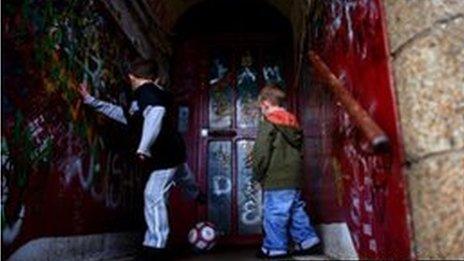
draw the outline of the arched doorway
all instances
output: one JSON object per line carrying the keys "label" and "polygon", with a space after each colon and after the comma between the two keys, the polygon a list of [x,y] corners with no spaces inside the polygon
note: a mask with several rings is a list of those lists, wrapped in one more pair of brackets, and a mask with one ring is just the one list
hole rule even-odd
{"label": "arched doorway", "polygon": [[[205,1],[194,6],[180,18],[174,30],[175,38],[174,54],[171,66],[172,72],[172,89],[176,96],[178,107],[178,126],[188,144],[189,163],[195,173],[199,182],[208,195],[208,204],[204,207],[192,207],[181,216],[173,216],[174,240],[183,239],[186,231],[195,221],[208,220],[215,223],[224,243],[258,243],[261,233],[261,200],[260,192],[251,186],[251,169],[247,162],[256,134],[259,111],[255,103],[259,90],[267,83],[279,84],[289,95],[287,107],[294,110],[296,106],[293,88],[292,30],[290,22],[274,7],[260,1]],[[173,200],[174,208],[186,210],[179,201]]]}
{"label": "arched doorway", "polygon": [[[372,1],[351,3],[333,0],[313,2],[312,8],[307,10],[312,21],[281,14],[281,6],[267,5],[265,1],[203,1],[191,6],[178,21],[173,31],[177,41],[172,65],[174,86],[181,106],[180,115],[190,120],[185,135],[190,147],[190,164],[194,167],[205,190],[216,191],[227,198],[218,204],[217,216],[214,205],[185,212],[197,214],[189,220],[217,220],[226,242],[257,242],[259,232],[256,223],[250,234],[240,234],[240,177],[243,164],[238,144],[252,144],[254,127],[240,129],[240,87],[237,83],[246,62],[255,69],[257,77],[255,91],[264,83],[262,71],[270,45],[283,55],[284,61],[280,67],[288,96],[288,107],[299,114],[305,133],[306,170],[308,178],[308,202],[315,221],[321,225],[321,231],[328,254],[342,258],[359,256],[373,258],[389,256],[404,257],[409,255],[409,236],[402,164],[401,140],[397,122],[395,99],[391,81],[382,6],[379,1]],[[373,153],[365,144],[364,138],[350,117],[323,85],[314,80],[319,76],[311,73],[311,65],[303,62],[300,70],[298,57],[310,49],[315,50],[361,105],[386,132],[391,142],[392,150],[386,154]],[[174,224],[186,231],[190,225],[185,219]],[[215,117],[214,109],[222,108],[227,118]],[[253,60],[243,54],[254,47],[256,51],[249,51]],[[222,81],[216,82],[219,71],[223,71]],[[216,180],[209,174],[220,173]],[[299,26],[295,20],[302,21],[305,26]],[[223,166],[218,165],[224,159],[227,164]],[[222,125],[215,130],[214,124]],[[208,200],[214,203],[215,197]],[[293,85],[295,79],[301,80]],[[298,45],[295,40],[304,44]]]}

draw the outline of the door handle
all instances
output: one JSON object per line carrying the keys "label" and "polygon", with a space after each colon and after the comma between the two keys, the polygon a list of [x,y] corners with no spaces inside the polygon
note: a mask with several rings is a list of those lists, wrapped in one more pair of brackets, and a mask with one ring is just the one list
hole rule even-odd
{"label": "door handle", "polygon": [[238,134],[237,133],[235,130],[229,129],[216,129],[210,130],[212,129],[203,128],[201,131],[201,137],[234,137]]}

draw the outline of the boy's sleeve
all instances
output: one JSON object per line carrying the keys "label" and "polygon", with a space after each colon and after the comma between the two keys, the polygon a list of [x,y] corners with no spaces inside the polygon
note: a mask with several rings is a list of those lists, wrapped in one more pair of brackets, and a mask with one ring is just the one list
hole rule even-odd
{"label": "boy's sleeve", "polygon": [[148,157],[151,157],[150,149],[153,144],[156,140],[161,130],[162,126],[163,119],[166,113],[166,108],[162,98],[157,93],[152,90],[158,87],[140,87],[143,88],[139,90],[138,99],[139,107],[143,113],[144,120],[141,139],[136,153],[142,154]]}
{"label": "boy's sleeve", "polygon": [[85,104],[91,107],[95,110],[114,120],[119,122],[123,124],[127,124],[127,120],[124,114],[123,108],[120,106],[114,105],[114,104],[103,101],[97,99],[92,96],[88,96],[84,98],[84,104]]}
{"label": "boy's sleeve", "polygon": [[144,119],[141,139],[136,153],[142,154],[146,156],[151,157],[150,149],[152,145],[155,141],[158,136],[162,126],[162,120],[165,114],[165,108],[160,106],[147,106],[143,112]]}
{"label": "boy's sleeve", "polygon": [[253,162],[252,166],[253,170],[253,180],[261,182],[265,176],[269,165],[273,150],[273,143],[275,136],[275,132],[273,126],[265,121],[261,121],[259,125],[257,138],[254,145],[253,150]]}

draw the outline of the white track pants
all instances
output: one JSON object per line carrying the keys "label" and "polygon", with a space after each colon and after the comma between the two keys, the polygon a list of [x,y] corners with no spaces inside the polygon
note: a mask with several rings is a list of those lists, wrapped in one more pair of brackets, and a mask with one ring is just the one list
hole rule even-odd
{"label": "white track pants", "polygon": [[144,192],[144,210],[145,220],[147,224],[147,229],[144,240],[143,245],[149,247],[160,248],[164,248],[166,245],[169,233],[169,224],[167,206],[169,191],[173,185],[178,185],[183,191],[186,196],[191,199],[195,199],[199,192],[195,179],[188,165],[185,163],[176,168],[166,169],[154,171],[151,173]]}
{"label": "white track pants", "polygon": [[169,226],[167,206],[168,193],[173,184],[173,179],[176,172],[177,168],[172,168],[170,169],[156,170],[151,173],[144,192],[144,210],[145,220],[147,224],[147,229],[144,240],[143,245],[148,247],[159,248],[165,248],[169,233]]}

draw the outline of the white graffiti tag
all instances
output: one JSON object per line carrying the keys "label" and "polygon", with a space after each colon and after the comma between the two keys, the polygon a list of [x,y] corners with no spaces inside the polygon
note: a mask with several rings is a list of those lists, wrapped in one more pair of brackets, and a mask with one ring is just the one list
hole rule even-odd
{"label": "white graffiti tag", "polygon": [[222,175],[218,175],[213,177],[213,193],[218,196],[230,193],[230,192],[232,188],[232,184],[230,178],[227,177]]}
{"label": "white graffiti tag", "polygon": [[266,66],[262,69],[264,80],[265,78],[266,83],[270,84],[271,83],[278,83],[283,82],[283,80],[280,73],[280,69],[279,66]]}
{"label": "white graffiti tag", "polygon": [[247,187],[245,191],[243,191],[246,201],[242,204],[241,209],[242,212],[240,218],[241,222],[246,225],[255,225],[260,223],[261,221],[262,206],[261,205],[262,199],[261,188],[255,186],[250,178],[247,183]]}
{"label": "white graffiti tag", "polygon": [[[1,204],[2,226],[2,244],[9,245],[16,239],[20,232],[25,214],[26,209],[24,204],[21,204],[20,210],[16,220],[8,224],[3,220],[5,217],[5,205],[8,199],[9,195],[9,189],[7,185],[7,180],[4,175],[2,178],[2,191]],[[2,223],[5,222],[5,224]]]}
{"label": "white graffiti tag", "polygon": [[209,82],[211,86],[217,83],[226,76],[227,72],[228,72],[228,68],[223,65],[220,60],[221,59],[215,59],[214,61],[214,65],[212,75],[212,80],[211,78]]}
{"label": "white graffiti tag", "polygon": [[257,76],[249,67],[245,67],[242,71],[237,77],[238,81],[237,81],[239,85],[243,83],[248,81],[255,82],[256,82],[257,78]]}
{"label": "white graffiti tag", "polygon": [[[94,176],[94,161],[95,161],[93,153],[91,153],[89,166],[87,176],[84,176],[83,163],[80,155],[75,155],[73,151],[73,147],[78,146],[79,142],[74,136],[73,127],[72,123],[68,123],[68,133],[66,134],[67,140],[67,148],[65,154],[65,159],[58,165],[58,170],[64,173],[64,177],[66,185],[69,185],[75,176],[77,176],[79,180],[80,184],[85,190],[89,189],[92,183]],[[92,145],[92,147],[96,146],[98,141],[99,140],[95,139]]]}

